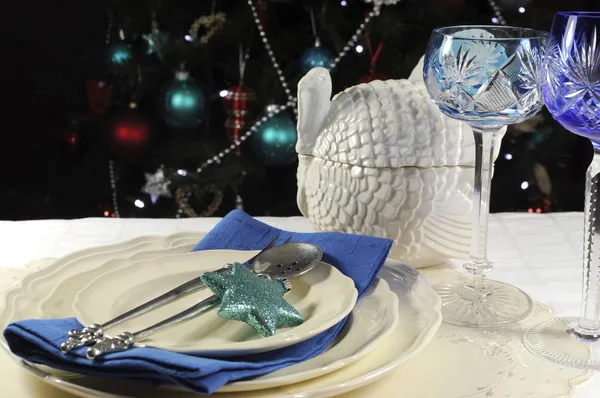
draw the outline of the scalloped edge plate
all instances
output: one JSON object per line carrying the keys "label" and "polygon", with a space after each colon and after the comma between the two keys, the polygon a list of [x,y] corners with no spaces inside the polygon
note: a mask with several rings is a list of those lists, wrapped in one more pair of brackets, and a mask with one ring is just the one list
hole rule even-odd
{"label": "scalloped edge plate", "polygon": [[[390,335],[375,346],[373,352],[367,355],[360,361],[324,376],[287,386],[243,393],[222,393],[219,397],[328,397],[358,388],[382,377],[418,353],[433,337],[441,322],[441,304],[437,295],[416,270],[389,259],[381,275],[391,284],[392,290],[401,297],[399,311],[401,316],[398,325]],[[177,234],[169,237],[144,237],[118,244],[80,251],[62,258],[42,269],[35,270],[14,287],[1,295],[3,308],[0,312],[0,322],[5,326],[13,317],[19,308],[6,307],[7,300],[24,295],[33,287],[53,293],[57,290],[40,282],[52,283],[49,277],[66,270],[73,271],[80,278],[95,274],[93,270],[73,266],[74,260],[93,255],[114,258],[104,265],[120,261],[116,257],[151,258],[165,252],[182,253],[189,251],[204,233]],[[10,355],[25,369],[51,385],[83,397],[127,397],[142,396],[150,398],[164,396],[164,390],[114,380],[108,384],[105,379],[83,377],[28,363]],[[138,252],[134,253],[118,250],[145,243],[148,253]],[[38,317],[42,311],[28,307]],[[192,393],[185,393],[181,396],[192,397]],[[1,338],[2,346],[6,349],[5,341]]]}

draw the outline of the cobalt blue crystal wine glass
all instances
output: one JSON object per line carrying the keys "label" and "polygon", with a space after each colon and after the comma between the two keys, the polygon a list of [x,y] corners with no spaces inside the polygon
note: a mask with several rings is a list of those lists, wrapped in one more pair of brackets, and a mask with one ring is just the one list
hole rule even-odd
{"label": "cobalt blue crystal wine glass", "polygon": [[[553,318],[539,325],[525,335],[526,347],[539,356],[564,365],[580,368],[600,370],[600,174],[600,12],[561,12],[556,14],[550,33],[544,61],[542,85],[544,101],[554,119],[571,132],[589,138],[594,148],[594,157],[587,171],[584,213],[584,242],[582,312],[580,318]],[[581,344],[572,344],[575,340],[587,342],[586,349],[580,350]]]}
{"label": "cobalt blue crystal wine glass", "polygon": [[445,115],[466,122],[473,130],[475,145],[474,205],[470,256],[463,265],[467,272],[463,281],[438,283],[434,287],[442,299],[444,320],[452,324],[479,326],[494,326],[516,322],[528,316],[532,310],[532,302],[529,296],[514,286],[486,279],[485,274],[492,269],[492,264],[487,258],[487,232],[494,146],[500,131],[504,126],[524,121],[535,115],[543,105],[541,90],[541,68],[547,34],[533,29],[493,26],[458,26],[435,29],[430,39],[424,62],[424,78],[430,97]]}

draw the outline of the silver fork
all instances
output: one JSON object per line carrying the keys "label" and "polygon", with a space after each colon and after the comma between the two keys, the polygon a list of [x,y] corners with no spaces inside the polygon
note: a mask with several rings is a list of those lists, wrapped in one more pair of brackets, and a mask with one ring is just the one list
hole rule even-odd
{"label": "silver fork", "polygon": [[[67,340],[61,344],[61,352],[66,353],[76,348],[93,344],[104,335],[104,331],[126,321],[160,307],[206,287],[199,276],[176,287],[171,290],[152,299],[100,325],[96,324],[92,324],[79,329],[73,329],[69,331]],[[247,260],[244,264],[252,265],[253,262],[260,254],[274,246],[279,237],[279,233],[277,236],[264,247],[259,253]],[[224,273],[228,271],[228,267],[226,266],[214,272]],[[291,240],[289,237],[283,244],[287,243]]]}

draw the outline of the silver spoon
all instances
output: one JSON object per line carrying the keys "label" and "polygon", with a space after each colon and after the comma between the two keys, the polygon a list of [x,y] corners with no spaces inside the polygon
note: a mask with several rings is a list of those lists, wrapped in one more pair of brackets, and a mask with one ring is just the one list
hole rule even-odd
{"label": "silver spoon", "polygon": [[[304,274],[316,266],[322,258],[322,251],[318,246],[306,243],[288,243],[273,248],[258,256],[253,264],[252,272],[272,278],[284,280]],[[114,337],[107,336],[97,340],[93,347],[88,349],[86,355],[88,359],[96,359],[108,353],[125,351],[134,346],[134,343],[144,339],[157,331],[167,328],[192,319],[216,306],[220,300],[214,295],[175,315],[139,331],[133,333],[124,332]]]}
{"label": "silver spoon", "polygon": [[[174,288],[169,291],[154,298],[102,324],[93,324],[86,326],[81,329],[73,329],[68,332],[68,338],[65,342],[61,344],[61,352],[66,353],[78,347],[92,345],[103,336],[105,331],[126,321],[179,299],[189,294],[206,288],[200,277],[196,277]],[[258,254],[247,260],[244,264],[252,265],[258,256],[271,249],[279,238],[279,233],[277,236],[266,245]],[[226,266],[214,272],[224,273],[228,270]],[[289,237],[284,243],[289,242]]]}

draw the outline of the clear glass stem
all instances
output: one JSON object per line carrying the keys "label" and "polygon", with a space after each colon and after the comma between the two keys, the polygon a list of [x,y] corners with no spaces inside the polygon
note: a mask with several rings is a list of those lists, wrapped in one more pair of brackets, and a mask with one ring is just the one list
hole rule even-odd
{"label": "clear glass stem", "polygon": [[533,304],[530,297],[518,288],[498,281],[485,279],[485,274],[492,270],[492,263],[487,258],[487,247],[488,225],[491,185],[493,170],[494,148],[497,142],[499,128],[495,128],[472,126],[475,146],[475,155],[472,232],[471,239],[470,255],[463,265],[466,271],[462,275],[462,280],[456,281],[442,281],[434,286],[442,301],[442,312],[444,321],[456,325],[474,327],[496,327],[500,325],[512,324],[526,318],[532,312]]}
{"label": "clear glass stem", "polygon": [[594,157],[587,170],[586,179],[586,187],[584,211],[584,255],[582,309],[581,318],[573,331],[581,337],[595,340],[600,338],[600,219],[600,207],[598,203],[600,196],[600,151],[594,147]]}
{"label": "clear glass stem", "polygon": [[473,131],[475,144],[474,195],[474,203],[470,254],[463,266],[467,271],[465,287],[477,293],[484,293],[485,287],[485,274],[492,269],[492,264],[487,258],[487,236],[491,185],[495,139],[499,129],[486,129],[471,125]]}

